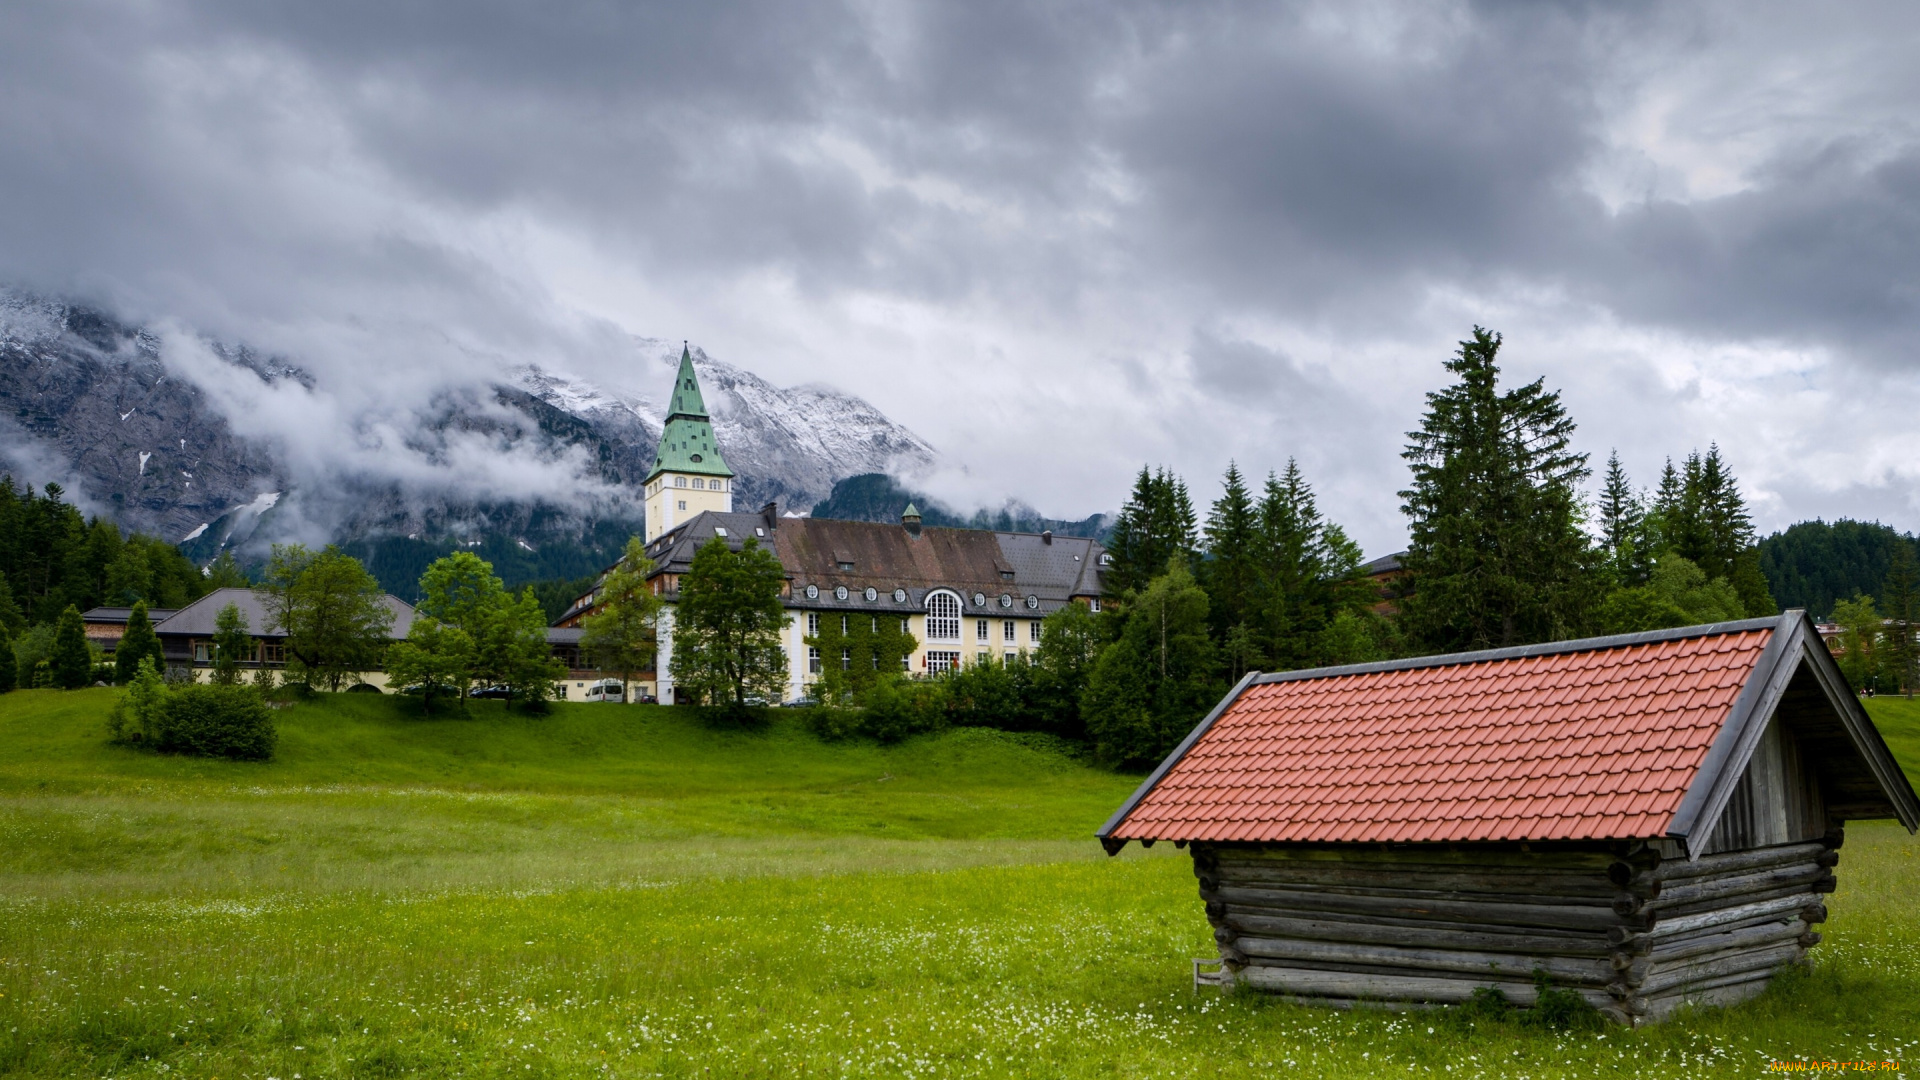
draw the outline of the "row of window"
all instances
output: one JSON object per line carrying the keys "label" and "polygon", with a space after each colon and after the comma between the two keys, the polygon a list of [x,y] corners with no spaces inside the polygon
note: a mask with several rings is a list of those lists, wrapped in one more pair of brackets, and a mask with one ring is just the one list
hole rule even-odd
{"label": "row of window", "polygon": [[[682,475],[674,475],[672,486],[676,488],[689,488],[698,490],[726,491],[726,480],[719,478],[690,477]],[[649,485],[647,492],[649,496],[656,494],[667,485],[666,478],[662,477]]]}
{"label": "row of window", "polygon": [[[285,645],[279,644],[260,642],[255,655],[242,661],[269,664],[284,664],[286,658]],[[205,642],[194,642],[192,648],[194,662],[198,664],[211,664],[213,660],[212,644]]]}
{"label": "row of window", "polygon": [[[1017,604],[1035,612],[1040,608],[1040,601],[1037,595],[1027,595],[1022,601],[1009,593],[1002,593],[997,600],[998,607],[1012,610]],[[931,613],[936,604],[951,609],[954,616],[958,616],[961,602],[959,598],[942,592],[935,592],[928,597],[928,606]],[[982,592],[975,592],[971,598],[975,608],[989,608],[996,602]],[[860,595],[869,603],[877,602],[881,593],[874,587],[866,587]],[[834,599],[847,601],[853,594],[846,585],[833,588]],[[818,584],[808,584],[803,591],[807,599],[818,599],[822,593]],[[894,603],[905,603],[908,595],[906,589],[896,588],[891,593]],[[852,563],[840,563],[840,569],[849,572],[854,568]]]}
{"label": "row of window", "polygon": [[[1005,620],[1002,624],[1002,641],[1006,644],[1015,644],[1017,640],[1017,622],[1013,620]],[[976,642],[983,644],[990,640],[990,620],[980,618],[976,623]],[[1041,640],[1042,623],[1036,619],[1028,622],[1029,628],[1029,642],[1036,644]]]}

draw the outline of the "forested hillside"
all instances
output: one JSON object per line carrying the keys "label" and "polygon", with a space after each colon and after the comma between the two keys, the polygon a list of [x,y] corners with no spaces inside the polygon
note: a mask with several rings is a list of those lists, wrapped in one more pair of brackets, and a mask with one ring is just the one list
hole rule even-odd
{"label": "forested hillside", "polygon": [[1051,531],[1059,535],[1106,539],[1114,524],[1108,515],[1096,514],[1081,520],[1047,519],[1032,508],[1011,499],[998,513],[981,509],[969,517],[947,511],[929,496],[903,488],[889,475],[869,472],[836,482],[828,498],[812,506],[812,517],[838,520],[896,522],[909,503],[921,512],[924,525],[932,526],[1023,532]]}
{"label": "forested hillside", "polygon": [[[206,593],[211,580],[172,545],[157,538],[135,534],[124,537],[116,524],[103,518],[86,519],[76,507],[65,501],[58,484],[49,484],[41,491],[17,487],[11,475],[0,478],[0,635],[18,634],[26,625],[48,624],[69,604],[83,611],[101,604],[130,604],[141,599],[156,607],[178,607]],[[237,573],[229,558],[219,569],[224,573]]]}
{"label": "forested hillside", "polygon": [[1882,523],[1841,519],[1830,523],[1819,520],[1801,522],[1760,542],[1761,568],[1776,599],[1782,607],[1802,607],[1821,619],[1832,615],[1836,603],[1859,593],[1885,602],[1884,589],[1894,552],[1901,543],[1914,549],[1917,540]]}

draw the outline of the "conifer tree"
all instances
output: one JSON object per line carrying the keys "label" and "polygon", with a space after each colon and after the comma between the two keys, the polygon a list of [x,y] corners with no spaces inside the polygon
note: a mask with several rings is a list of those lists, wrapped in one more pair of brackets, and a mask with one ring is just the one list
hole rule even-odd
{"label": "conifer tree", "polygon": [[84,625],[77,607],[69,604],[62,612],[56,624],[52,651],[49,658],[51,675],[54,685],[62,689],[78,689],[86,686],[91,682],[92,668],[91,653],[85,637]]}
{"label": "conifer tree", "polygon": [[1337,525],[1325,520],[1318,511],[1316,497],[1294,459],[1289,460],[1283,475],[1269,474],[1257,513],[1262,541],[1262,570],[1256,633],[1266,663],[1277,671],[1345,661],[1352,655],[1344,645],[1330,652],[1323,647],[1329,627],[1344,611],[1358,618],[1376,598],[1360,572],[1360,551]]}
{"label": "conifer tree", "polygon": [[240,664],[253,658],[256,652],[255,640],[250,636],[248,623],[245,616],[233,602],[221,607],[216,616],[216,628],[212,640],[214,664],[209,680],[216,685],[238,685],[240,681]]}
{"label": "conifer tree", "polygon": [[1632,487],[1615,451],[1610,453],[1598,507],[1602,544],[1608,555],[1617,586],[1643,585],[1651,568],[1651,552],[1646,549],[1646,512],[1640,496]]}
{"label": "conifer tree", "polygon": [[114,655],[116,683],[129,684],[139,670],[141,661],[150,657],[157,666],[164,662],[161,645],[152,627],[146,602],[142,600],[135,602],[129,616],[128,624]]}
{"label": "conifer tree", "polygon": [[[1237,465],[1231,462],[1223,479],[1221,496],[1210,509],[1206,526],[1206,541],[1209,558],[1202,566],[1205,574],[1202,583],[1210,597],[1210,619],[1216,639],[1226,643],[1238,633],[1242,639],[1250,638],[1250,625],[1258,606],[1263,581],[1258,513]],[[1237,680],[1248,657],[1245,650],[1230,650],[1229,663],[1230,677]]]}
{"label": "conifer tree", "polygon": [[1190,560],[1194,552],[1196,524],[1191,501],[1183,481],[1164,466],[1153,472],[1143,466],[1127,504],[1122,508],[1108,549],[1114,560],[1105,578],[1108,592],[1119,595],[1139,590],[1164,571],[1175,554]]}
{"label": "conifer tree", "polygon": [[1587,475],[1586,456],[1569,449],[1574,425],[1556,394],[1544,391],[1542,379],[1506,392],[1500,389],[1496,359],[1502,338],[1477,327],[1445,367],[1457,378],[1453,385],[1427,395],[1428,413],[1403,454],[1413,470],[1413,486],[1401,493],[1411,524],[1411,544],[1404,562],[1415,584],[1402,609],[1402,623],[1420,645],[1439,652],[1505,646],[1574,637],[1586,629],[1600,590],[1594,551],[1580,528],[1577,486]]}

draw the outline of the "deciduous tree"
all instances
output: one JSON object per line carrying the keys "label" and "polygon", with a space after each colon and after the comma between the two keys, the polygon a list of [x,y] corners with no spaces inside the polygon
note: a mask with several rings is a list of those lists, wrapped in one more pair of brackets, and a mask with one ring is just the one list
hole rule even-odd
{"label": "deciduous tree", "polygon": [[260,590],[264,595],[272,626],[285,635],[289,676],[311,684],[317,680],[336,692],[350,674],[374,667],[384,655],[394,613],[384,602],[384,591],[358,561],[330,545],[318,553],[299,545],[275,545]]}
{"label": "deciduous tree", "polygon": [[785,577],[779,560],[750,537],[737,552],[717,536],[697,551],[680,583],[680,595],[671,619],[671,673],[675,682],[702,703],[742,710],[753,699],[777,701],[784,692],[788,667],[779,643],[788,618],[780,599]]}
{"label": "deciduous tree", "polygon": [[1177,555],[1163,575],[1154,579],[1145,591],[1130,596],[1120,637],[1100,654],[1084,696],[1083,711],[1088,732],[1101,756],[1120,765],[1139,766],[1159,761],[1205,715],[1223,689],[1216,677],[1216,653],[1207,631],[1208,598]]}
{"label": "deciduous tree", "polygon": [[655,566],[646,556],[643,542],[636,536],[627,542],[624,556],[598,586],[599,610],[582,621],[581,648],[601,669],[618,673],[630,703],[636,696],[633,685],[636,674],[654,669],[657,649],[657,621],[662,603],[648,579]]}

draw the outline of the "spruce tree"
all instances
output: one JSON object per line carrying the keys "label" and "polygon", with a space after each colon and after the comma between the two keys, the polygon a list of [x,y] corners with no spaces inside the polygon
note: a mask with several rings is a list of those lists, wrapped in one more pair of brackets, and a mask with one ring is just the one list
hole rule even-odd
{"label": "spruce tree", "polygon": [[1360,572],[1360,552],[1343,531],[1320,515],[1314,493],[1294,459],[1289,460],[1284,474],[1268,476],[1258,510],[1262,547],[1262,571],[1256,630],[1265,661],[1274,670],[1288,670],[1345,660],[1352,652],[1343,644],[1328,652],[1328,627],[1344,612],[1360,617],[1377,598]]}
{"label": "spruce tree", "polygon": [[142,600],[135,602],[129,617],[126,629],[115,652],[115,677],[117,682],[123,685],[129,684],[138,672],[143,659],[151,658],[157,666],[163,664],[162,647],[152,627],[146,602]]}
{"label": "spruce tree", "polygon": [[1191,500],[1183,481],[1164,465],[1153,472],[1143,466],[1128,502],[1121,511],[1108,549],[1114,560],[1105,577],[1108,591],[1119,596],[1143,589],[1152,579],[1165,572],[1169,560],[1177,555],[1190,561],[1195,552],[1196,522]]}
{"label": "spruce tree", "polygon": [[216,629],[212,641],[214,662],[210,682],[220,685],[237,685],[241,682],[240,665],[253,659],[256,653],[256,645],[250,634],[247,620],[236,604],[230,602],[216,613]]}
{"label": "spruce tree", "polygon": [[1650,569],[1651,552],[1644,550],[1646,513],[1639,495],[1632,487],[1615,451],[1609,457],[1598,508],[1602,543],[1608,555],[1617,586],[1629,586],[1643,584]]}
{"label": "spruce tree", "polygon": [[52,650],[49,660],[53,685],[62,689],[80,689],[90,684],[92,673],[92,661],[79,609],[69,604],[61,613],[56,624]]}
{"label": "spruce tree", "polygon": [[1438,651],[1507,646],[1574,637],[1586,630],[1600,591],[1596,556],[1580,526],[1579,484],[1587,475],[1586,456],[1569,449],[1574,425],[1556,394],[1543,390],[1543,379],[1502,392],[1496,358],[1502,339],[1478,327],[1445,367],[1457,378],[1453,385],[1427,395],[1428,411],[1403,454],[1414,473],[1412,487],[1400,493],[1411,524],[1411,543],[1404,561],[1414,588],[1402,606],[1402,623],[1420,645]]}
{"label": "spruce tree", "polygon": [[[1224,643],[1233,640],[1236,633],[1246,640],[1261,589],[1260,529],[1255,505],[1236,464],[1230,462],[1222,484],[1222,494],[1210,509],[1206,526],[1206,541],[1209,558],[1202,566],[1204,574],[1203,584],[1210,598],[1210,619],[1216,639]],[[1237,680],[1251,660],[1249,649],[1229,649],[1228,665],[1230,678]]]}

